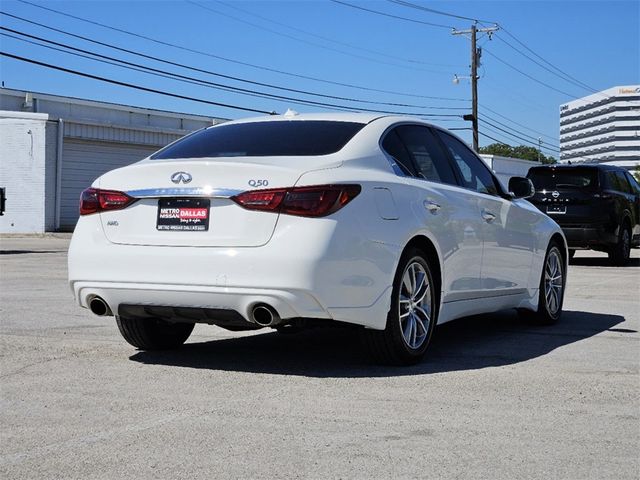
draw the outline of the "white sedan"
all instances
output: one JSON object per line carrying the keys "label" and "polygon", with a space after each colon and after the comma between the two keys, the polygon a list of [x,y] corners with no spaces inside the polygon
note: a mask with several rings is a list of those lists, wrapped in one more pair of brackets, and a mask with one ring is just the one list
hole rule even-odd
{"label": "white sedan", "polygon": [[78,304],[98,315],[114,316],[123,338],[139,349],[175,348],[185,342],[196,323],[215,324],[233,331],[270,327],[285,330],[311,322],[342,322],[359,326],[375,359],[384,363],[409,364],[422,360],[436,325],[465,316],[515,307],[541,323],[554,323],[561,315],[567,268],[566,240],[557,224],[524,199],[534,193],[529,179],[512,178],[508,192],[472,150],[448,131],[410,117],[379,116],[370,114],[292,114],[229,122],[201,130],[179,140],[140,162],[104,174],[82,193],[79,218],[69,250],[69,281]]}

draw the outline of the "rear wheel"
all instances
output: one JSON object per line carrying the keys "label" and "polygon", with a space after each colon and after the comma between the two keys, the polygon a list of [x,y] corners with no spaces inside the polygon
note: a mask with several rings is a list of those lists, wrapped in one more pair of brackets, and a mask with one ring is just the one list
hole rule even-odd
{"label": "rear wheel", "polygon": [[194,327],[194,323],[172,323],[157,319],[150,318],[140,319],[131,319],[120,317],[116,317],[117,324],[121,334],[127,342],[137,348],[144,350],[158,350],[175,348],[183,344],[189,337]]}
{"label": "rear wheel", "polygon": [[545,257],[543,269],[540,282],[538,306],[537,311],[533,312],[525,310],[521,312],[526,318],[534,323],[545,325],[550,325],[556,323],[561,316],[566,280],[565,263],[558,244],[552,242],[549,246]]}
{"label": "rear wheel", "polygon": [[624,223],[620,230],[617,244],[609,250],[608,254],[610,261],[613,265],[622,266],[627,264],[630,257],[631,235],[630,228]]}
{"label": "rear wheel", "polygon": [[419,362],[423,357],[430,342],[437,319],[437,311],[435,289],[429,264],[421,250],[413,249],[406,252],[401,259],[394,281],[391,307],[388,314],[386,327],[384,331],[368,330],[363,330],[364,340],[373,358],[380,363],[398,365],[410,365]]}

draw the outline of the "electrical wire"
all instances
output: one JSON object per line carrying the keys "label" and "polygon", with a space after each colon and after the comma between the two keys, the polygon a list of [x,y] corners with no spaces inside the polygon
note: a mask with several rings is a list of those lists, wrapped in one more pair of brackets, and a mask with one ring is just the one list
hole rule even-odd
{"label": "electrical wire", "polygon": [[432,73],[447,75],[448,72],[426,69],[415,66],[409,66],[398,63],[394,63],[354,53],[349,52],[332,47],[313,42],[296,36],[269,28],[218,10],[206,5],[190,0],[185,0],[190,4],[198,7],[207,11],[253,27],[288,39],[308,45],[355,58],[387,66],[392,66],[398,68],[404,68],[412,70],[417,70]]}
{"label": "electrical wire", "polygon": [[433,23],[409,18],[386,13],[376,10],[363,7],[339,0],[330,0],[331,2],[349,7],[355,9],[383,16],[397,19],[414,23],[429,26],[443,28],[451,30],[455,27],[447,25]]}
{"label": "electrical wire", "polygon": [[505,44],[515,51],[540,67],[555,76],[567,82],[576,87],[586,90],[592,93],[598,93],[598,91],[579,81],[573,80],[573,78],[563,73],[559,73],[553,70],[539,61],[522,51],[498,35],[495,35],[497,39]]}
{"label": "electrical wire", "polygon": [[[489,120],[501,126],[509,129],[513,129],[513,127],[499,121],[484,113],[481,117]],[[531,141],[538,142],[538,138],[532,136],[520,131],[516,130],[511,130],[525,137],[530,139]]]}
{"label": "electrical wire", "polygon": [[513,147],[513,146],[509,144],[495,138],[489,135],[484,132],[478,131],[479,135],[481,135],[490,139],[502,145]]}
{"label": "electrical wire", "polygon": [[442,11],[431,8],[426,7],[419,5],[403,0],[387,0],[388,2],[411,8],[421,10],[427,12],[459,19],[467,20],[478,23],[480,22],[487,23],[496,23],[493,22],[482,20],[475,18],[463,16]]}
{"label": "electrical wire", "polygon": [[[22,3],[50,12],[103,28],[152,42],[157,44],[174,48],[184,51],[260,70],[312,81],[354,89],[378,93],[382,93],[407,97],[451,101],[457,101],[468,102],[468,99],[448,97],[430,96],[380,89],[353,84],[314,77],[285,71],[228,58],[203,51],[168,42],[144,35],[129,31],[58,10],[31,2],[27,0],[16,0]],[[42,25],[5,12],[5,14],[35,24]]]}
{"label": "electrical wire", "polygon": [[392,102],[383,102],[371,101],[354,98],[323,94],[302,90],[289,88],[273,84],[248,80],[243,78],[223,74],[209,70],[201,69],[184,64],[170,61],[159,57],[152,56],[104,42],[99,41],[52,27],[1,11],[0,13],[40,27],[89,42],[159,62],[179,67],[198,72],[255,85],[307,95],[340,100],[372,104],[426,109],[465,110],[465,107],[456,107],[426,106]]}
{"label": "electrical wire", "polygon": [[539,144],[532,142],[509,131],[499,127],[481,118],[480,117],[479,121],[485,124],[486,127],[493,131],[497,130],[529,145],[534,146],[552,153],[558,155],[560,152],[560,150],[553,149],[549,147],[544,146],[544,147]]}
{"label": "electrical wire", "polygon": [[235,105],[212,101],[204,99],[182,95],[133,84],[74,70],[54,65],[2,51],[0,51],[0,56],[11,58],[24,62],[67,73],[121,86],[180,99],[193,101],[210,105],[245,111],[270,115],[275,114],[273,112]]}
{"label": "electrical wire", "polygon": [[555,137],[550,136],[542,132],[533,129],[529,127],[515,121],[510,118],[505,116],[498,112],[483,104],[479,104],[480,108],[488,111],[522,128],[526,129],[542,136],[544,136],[550,139],[555,143],[559,143],[559,139]]}
{"label": "electrical wire", "polygon": [[544,86],[550,89],[574,99],[579,97],[556,88],[532,76],[512,65],[506,61],[494,54],[485,47],[482,52],[485,52],[497,60],[515,71],[539,84]]}
{"label": "electrical wire", "polygon": [[585,83],[572,76],[550,62],[541,56],[520,40],[502,25],[499,25],[502,31],[503,31],[521,46],[552,68],[569,79],[572,80],[583,86],[582,87],[595,93],[599,92],[592,87]]}
{"label": "electrical wire", "polygon": [[[424,65],[446,67],[459,67],[458,65],[444,64],[440,64],[413,59],[401,58],[397,55],[393,55],[362,47],[321,35],[275,20],[266,17],[238,6],[237,2],[234,4],[226,2],[220,0],[216,0],[217,3],[223,5],[228,8],[233,9],[242,13],[285,28],[332,43],[349,48],[365,52],[395,60],[401,60],[413,65],[417,64]],[[188,0],[189,3],[196,4],[197,2]]]}
{"label": "electrical wire", "polygon": [[[312,100],[302,99],[246,89],[218,83],[210,82],[200,79],[177,74],[170,74],[183,79],[200,82],[231,91],[236,91],[254,94],[258,94],[263,98],[270,98],[300,102],[306,102],[303,104],[330,107],[336,107],[361,111],[366,109],[361,108],[340,106],[335,105],[324,102],[317,102]],[[11,32],[44,42],[98,57],[108,60],[115,61],[135,67],[148,69],[160,74],[165,74],[167,72],[142,65],[126,61],[75,47],[62,43],[53,41],[5,27],[0,26],[0,29]],[[393,104],[386,102],[371,102],[364,100],[343,97],[315,94],[308,92],[285,88],[284,90],[293,91],[307,95],[326,97],[334,99],[378,105],[387,103],[388,106],[394,106],[423,109],[466,110],[462,107],[428,107],[405,104]],[[103,42],[99,42],[83,37],[85,40],[128,53],[151,59],[160,62],[183,68],[228,78],[228,76],[216,74],[215,72],[193,68],[186,65],[167,61],[160,58],[147,55],[131,50],[118,47]],[[426,116],[436,116],[436,114],[425,113]],[[272,85],[265,85],[272,88],[279,88]],[[259,82],[248,82],[256,84],[263,85]],[[53,30],[66,33],[57,29]]]}
{"label": "electrical wire", "polygon": [[[271,99],[278,101],[285,101],[301,105],[320,107],[357,112],[382,113],[396,115],[419,115],[425,117],[459,117],[461,115],[401,112],[372,109],[368,109],[315,101],[284,96],[230,86],[207,81],[201,79],[168,72],[139,64],[81,49],[27,34],[21,34],[27,37],[34,38],[47,43],[64,47],[73,51],[68,51],[46,45],[39,46],[86,58],[103,63],[114,65],[124,68],[183,82],[255,97]],[[38,45],[37,43],[2,33],[2,35]],[[7,30],[15,32],[14,30],[0,26],[0,30]]]}

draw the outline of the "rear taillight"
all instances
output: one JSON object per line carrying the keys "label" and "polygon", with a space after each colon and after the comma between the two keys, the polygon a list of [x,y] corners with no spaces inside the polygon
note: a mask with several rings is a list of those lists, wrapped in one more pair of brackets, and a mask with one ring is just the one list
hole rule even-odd
{"label": "rear taillight", "polygon": [[324,185],[320,186],[296,187],[279,189],[259,190],[245,192],[230,198],[236,203],[246,209],[272,212],[305,217],[323,217],[331,214],[342,208],[360,193],[361,189],[360,185]]}
{"label": "rear taillight", "polygon": [[88,188],[82,192],[80,199],[80,215],[86,215],[104,211],[119,210],[125,208],[136,200],[125,193],[120,191],[104,190],[93,188]]}

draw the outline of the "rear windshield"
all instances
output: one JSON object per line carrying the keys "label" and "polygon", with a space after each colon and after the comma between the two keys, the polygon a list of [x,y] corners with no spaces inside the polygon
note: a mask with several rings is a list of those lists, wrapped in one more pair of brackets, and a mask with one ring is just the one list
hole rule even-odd
{"label": "rear windshield", "polygon": [[255,157],[268,156],[308,156],[325,155],[337,152],[359,131],[366,125],[362,123],[327,121],[299,121],[276,121],[222,125],[199,131],[182,139],[152,155],[151,159],[166,159],[245,156]]}
{"label": "rear windshield", "polygon": [[534,168],[529,171],[528,177],[533,183],[537,190],[554,190],[558,188],[596,188],[598,185],[598,172],[596,169],[584,168],[560,168],[554,169],[548,168],[540,169]]}

